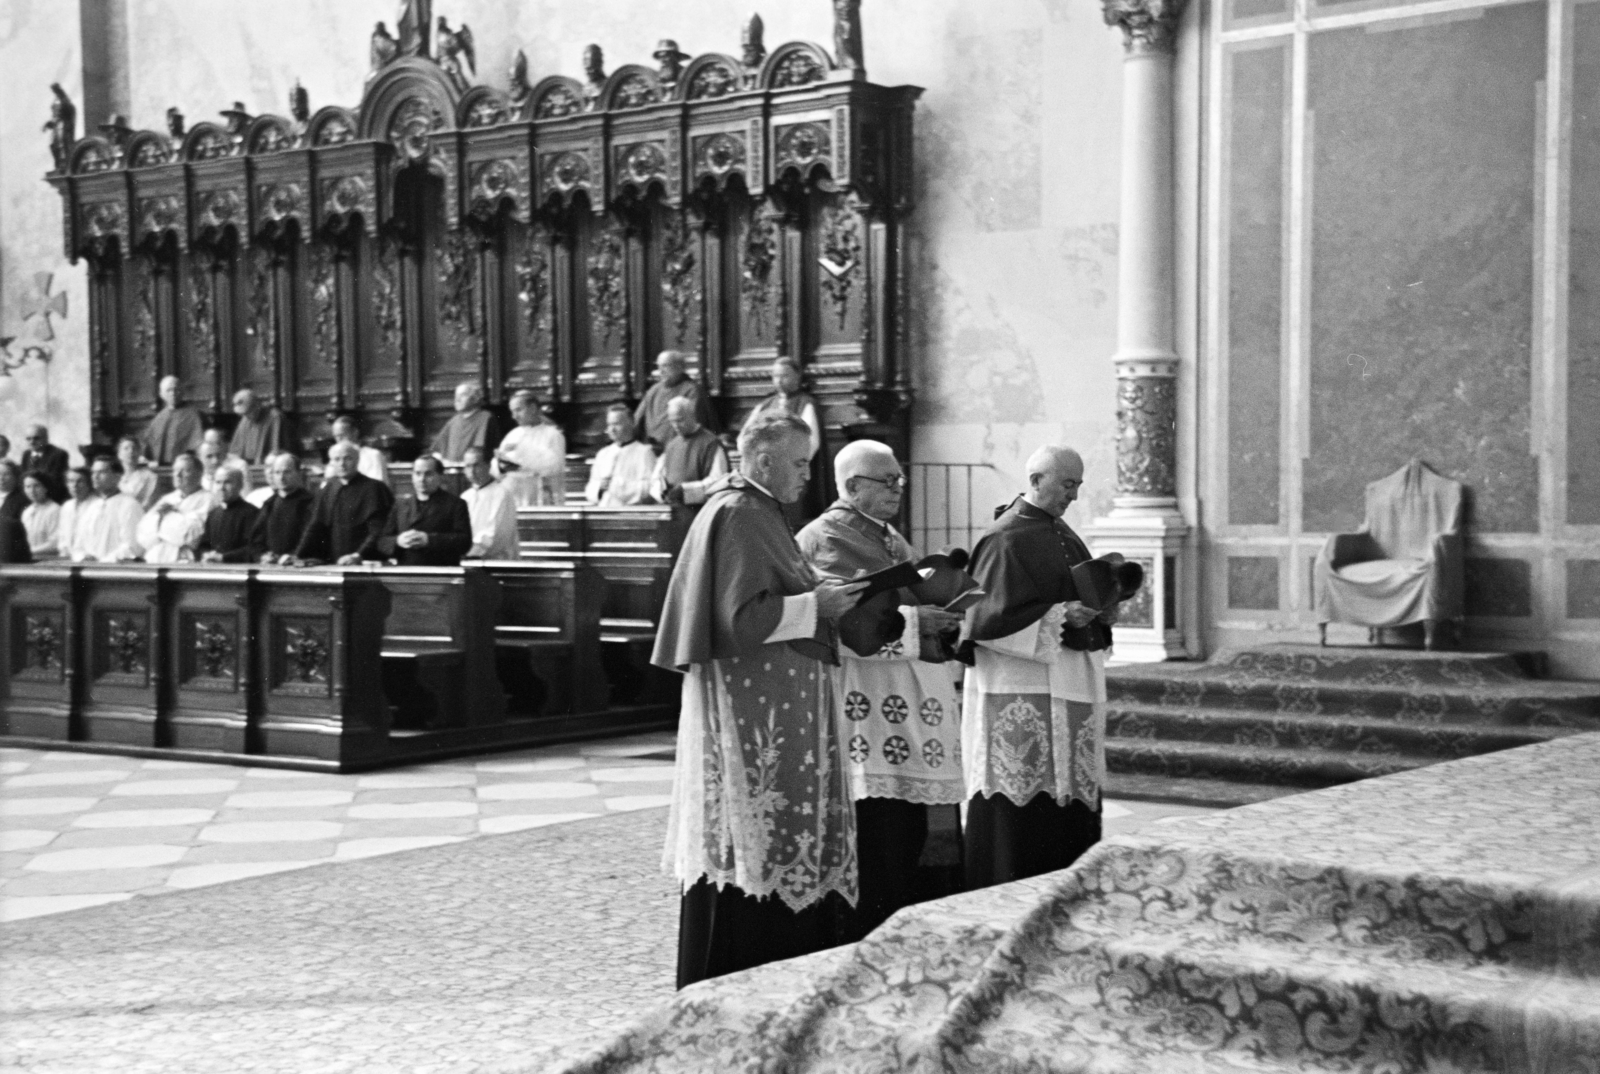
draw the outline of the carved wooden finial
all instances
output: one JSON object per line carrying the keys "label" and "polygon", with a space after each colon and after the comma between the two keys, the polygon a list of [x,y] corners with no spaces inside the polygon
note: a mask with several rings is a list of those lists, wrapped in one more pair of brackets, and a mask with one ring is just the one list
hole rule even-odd
{"label": "carved wooden finial", "polygon": [[1123,31],[1125,49],[1131,53],[1173,50],[1177,23],[1188,0],[1102,0],[1104,18],[1107,25],[1120,27]]}
{"label": "carved wooden finial", "polygon": [[755,69],[761,65],[766,55],[766,49],[764,43],[764,23],[759,13],[753,13],[744,25],[741,36],[742,52],[742,62],[746,68]]}
{"label": "carved wooden finial", "polygon": [[513,106],[521,108],[531,94],[531,87],[528,77],[528,61],[524,50],[519,49],[515,55],[510,68],[508,80],[508,99]]}
{"label": "carved wooden finial", "polygon": [[374,73],[382,69],[395,59],[399,53],[399,45],[395,38],[391,35],[384,22],[380,21],[376,23],[371,40],[371,66]]}
{"label": "carved wooden finial", "polygon": [[846,70],[864,72],[865,68],[863,53],[860,13],[861,0],[834,0],[834,27],[835,61],[839,67]]}

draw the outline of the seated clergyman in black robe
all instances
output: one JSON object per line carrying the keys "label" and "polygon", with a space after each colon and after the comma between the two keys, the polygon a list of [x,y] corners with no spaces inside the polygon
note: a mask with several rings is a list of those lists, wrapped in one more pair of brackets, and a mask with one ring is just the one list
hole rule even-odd
{"label": "seated clergyman in black robe", "polygon": [[298,458],[286,452],[279,452],[269,457],[266,468],[267,483],[275,493],[262,504],[250,537],[251,561],[265,563],[278,563],[292,559],[309,524],[315,504],[314,498],[303,486],[303,476]]}
{"label": "seated clergyman in black robe", "polygon": [[382,556],[404,566],[456,566],[473,544],[469,509],[465,502],[442,487],[443,462],[435,456],[427,455],[417,459],[413,465],[414,496],[401,498],[394,503],[377,546]]}
{"label": "seated clergyman in black robe", "polygon": [[969,570],[986,594],[969,612],[963,642],[974,663],[966,677],[963,704],[963,763],[970,800],[966,819],[965,860],[968,889],[1010,881],[1067,867],[1100,838],[1105,726],[1104,650],[1109,646],[1116,605],[1098,610],[1079,601],[1070,568],[1091,558],[1088,548],[1060,517],[1077,496],[1084,472],[1081,458],[1068,447],[1044,447],[1028,459],[1029,490],[1004,510],[975,546]]}
{"label": "seated clergyman in black robe", "polygon": [[228,467],[223,470],[218,480],[218,488],[223,502],[211,510],[206,518],[202,537],[195,548],[201,562],[245,563],[250,561],[250,535],[259,514],[258,509],[242,498],[244,474],[236,468]]}
{"label": "seated clergyman in black robe", "polygon": [[393,502],[393,496],[384,485],[358,472],[359,448],[354,444],[340,441],[330,449],[328,472],[318,493],[311,518],[296,550],[296,560],[304,564],[331,562],[347,566],[381,558],[377,546]]}

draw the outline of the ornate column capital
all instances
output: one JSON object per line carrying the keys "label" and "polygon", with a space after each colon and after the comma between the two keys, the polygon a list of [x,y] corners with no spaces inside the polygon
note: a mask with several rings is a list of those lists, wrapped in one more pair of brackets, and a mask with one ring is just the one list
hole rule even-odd
{"label": "ornate column capital", "polygon": [[1125,49],[1130,55],[1154,52],[1173,52],[1176,25],[1188,0],[1101,0],[1106,25],[1119,27],[1123,31]]}

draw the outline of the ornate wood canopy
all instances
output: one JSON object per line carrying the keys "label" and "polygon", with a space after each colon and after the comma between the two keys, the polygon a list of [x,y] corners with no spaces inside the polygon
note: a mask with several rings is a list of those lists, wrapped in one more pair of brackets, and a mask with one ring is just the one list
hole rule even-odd
{"label": "ornate wood canopy", "polygon": [[70,102],[59,92],[52,125],[67,256],[91,263],[91,409],[97,438],[140,430],[156,412],[158,379],[175,373],[212,422],[225,423],[228,396],[246,385],[297,418],[307,441],[332,414],[353,413],[402,457],[448,418],[454,385],[476,379],[495,405],[520,386],[537,390],[577,445],[597,444],[605,405],[641,395],[657,350],[690,351],[726,423],[766,393],[767,363],[780,354],[799,360],[823,406],[832,439],[865,422],[903,442],[910,387],[904,355],[902,220],[911,206],[912,111],[920,89],[870,84],[860,58],[859,0],[835,0],[837,57],[806,41],[764,50],[759,17],[746,26],[740,54],[686,55],[664,40],[652,66],[626,64],[607,74],[597,45],[585,50],[585,81],[554,75],[532,83],[519,51],[505,90],[474,83],[471,30],[433,22],[429,0],[409,0],[393,37],[381,22],[372,38],[373,69],[358,107],[324,106],[314,112],[297,85],[287,115],[251,115],[239,104],[191,127],[171,108],[166,132],[131,129],[120,116],[76,139]]}

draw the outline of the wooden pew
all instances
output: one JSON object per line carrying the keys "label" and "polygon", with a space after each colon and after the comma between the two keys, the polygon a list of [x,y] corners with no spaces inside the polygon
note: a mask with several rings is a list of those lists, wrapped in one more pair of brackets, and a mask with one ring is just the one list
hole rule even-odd
{"label": "wooden pew", "polygon": [[0,583],[0,599],[5,600],[5,614],[0,617],[0,654],[4,654],[6,673],[0,699],[4,707],[0,734],[66,741],[83,737],[78,709],[80,625],[77,610],[78,571],[74,566],[8,566]]}
{"label": "wooden pew", "polygon": [[[638,704],[614,701],[601,654],[603,580],[587,561],[478,562],[462,568],[331,567],[292,569],[220,564],[0,566],[0,736],[18,745],[89,749],[351,771],[467,752],[668,726],[675,717],[675,704]],[[509,660],[538,688],[520,691],[497,672]]]}
{"label": "wooden pew", "polygon": [[470,568],[495,578],[502,590],[502,612],[494,633],[502,682],[511,696],[512,714],[521,718],[600,711],[609,707],[610,693],[600,653],[602,579],[584,563],[551,559],[539,561],[468,561]]}

